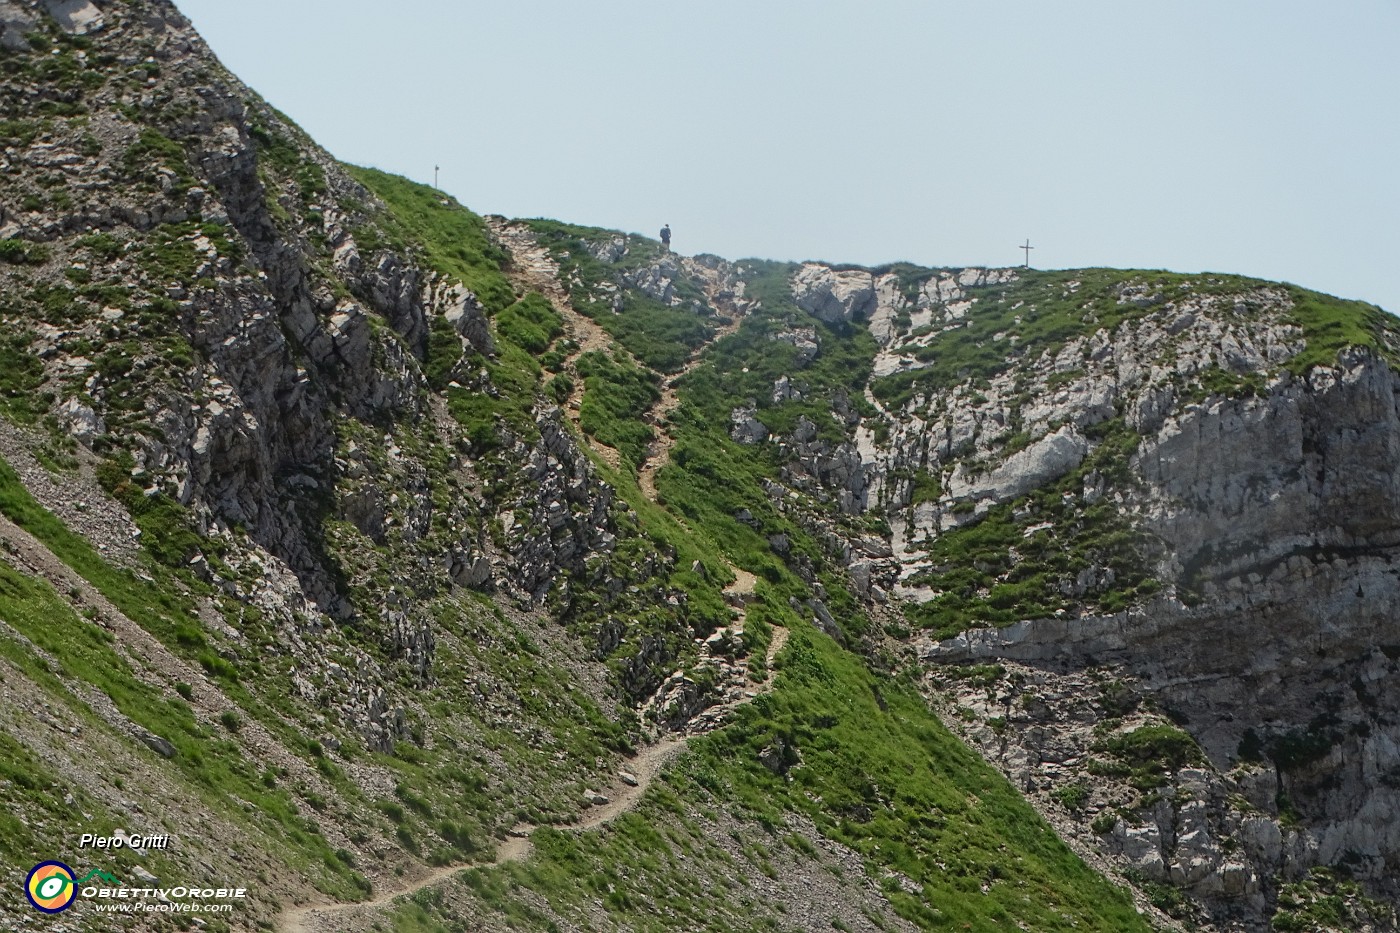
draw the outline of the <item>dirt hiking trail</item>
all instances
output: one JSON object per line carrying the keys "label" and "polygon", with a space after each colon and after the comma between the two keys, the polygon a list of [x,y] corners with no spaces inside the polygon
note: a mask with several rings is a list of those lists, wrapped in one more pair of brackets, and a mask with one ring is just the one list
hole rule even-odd
{"label": "dirt hiking trail", "polygon": [[[437,884],[465,870],[476,867],[493,867],[527,859],[534,850],[529,837],[539,826],[524,823],[511,830],[507,838],[500,843],[491,861],[458,864],[434,869],[395,889],[386,891],[367,901],[338,904],[310,904],[286,909],[279,918],[276,929],[282,933],[335,933],[364,927],[379,918],[375,915],[398,899]],[[672,734],[626,759],[614,784],[598,797],[607,800],[589,808],[576,823],[554,824],[551,828],[567,832],[584,832],[604,826],[634,808],[670,760],[684,750],[689,736]],[[771,666],[788,641],[789,630],[775,626],[764,658],[769,672],[762,685],[739,699],[707,709],[706,714],[729,713],[771,689],[775,678]],[[713,722],[716,716],[707,714],[707,720]]]}
{"label": "dirt hiking trail", "polygon": [[[584,386],[576,365],[581,354],[594,351],[609,352],[637,364],[597,323],[575,309],[561,280],[559,266],[526,225],[493,216],[485,218],[492,234],[511,256],[509,275],[520,293],[537,292],[547,298],[564,320],[566,332],[576,345],[562,368],[574,379],[574,388],[563,409],[585,443],[615,470],[621,463],[619,452],[584,434],[578,421]],[[765,653],[765,679],[706,709],[682,729],[642,748],[623,761],[612,784],[591,796],[593,801],[575,822],[550,825],[553,830],[581,833],[604,826],[633,809],[672,758],[684,750],[689,737],[706,733],[722,725],[733,711],[772,689],[775,678],[773,663],[788,642],[789,630],[775,626]],[[288,908],[279,917],[276,928],[281,933],[334,933],[367,928],[384,917],[378,914],[397,900],[472,868],[498,866],[527,859],[533,851],[530,835],[540,826],[523,823],[510,830],[490,861],[468,862],[429,870],[367,901],[348,903],[314,903]],[[660,398],[644,419],[655,428],[655,437],[637,477],[646,498],[656,501],[655,474],[667,464],[673,440],[665,431],[669,417],[679,405],[677,383],[701,362],[703,347],[681,369],[663,382]],[[746,623],[745,605],[755,596],[756,576],[725,561],[734,578],[724,589],[726,600],[736,613],[728,630],[741,635]],[[726,307],[729,314],[720,318],[711,343],[739,330],[741,315]],[[712,288],[706,286],[707,298],[717,307]]]}
{"label": "dirt hiking trail", "polygon": [[585,382],[577,369],[578,358],[589,352],[608,352],[611,348],[615,354],[626,354],[622,347],[614,347],[612,338],[594,321],[574,308],[567,291],[561,282],[559,266],[526,225],[491,215],[485,219],[492,235],[511,256],[508,274],[514,284],[522,293],[537,292],[546,298],[563,319],[566,334],[577,346],[565,360],[563,370],[573,381],[572,392],[562,407],[581,438],[613,469],[620,469],[621,457],[617,450],[590,437],[583,431],[580,422],[580,411]]}

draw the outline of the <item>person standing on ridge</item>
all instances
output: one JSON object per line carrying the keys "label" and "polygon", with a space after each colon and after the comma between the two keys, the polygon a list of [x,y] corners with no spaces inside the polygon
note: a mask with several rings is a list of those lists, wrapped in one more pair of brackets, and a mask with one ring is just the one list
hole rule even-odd
{"label": "person standing on ridge", "polygon": [[671,231],[668,223],[662,227],[660,233],[660,237],[664,252],[670,253],[670,249]]}

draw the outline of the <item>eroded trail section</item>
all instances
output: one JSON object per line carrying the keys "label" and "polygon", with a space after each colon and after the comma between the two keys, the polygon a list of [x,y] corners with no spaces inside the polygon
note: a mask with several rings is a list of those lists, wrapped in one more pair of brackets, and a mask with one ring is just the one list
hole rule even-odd
{"label": "eroded trail section", "polygon": [[660,398],[650,412],[649,419],[656,432],[638,475],[639,485],[645,496],[655,501],[657,497],[655,474],[668,463],[674,439],[667,431],[670,416],[679,405],[678,387],[683,378],[703,363],[705,350],[716,342],[737,332],[746,308],[742,300],[737,298],[731,285],[719,270],[691,258],[682,258],[682,268],[701,288],[708,303],[717,313],[714,335],[706,345],[697,350],[681,370],[663,381]]}
{"label": "eroded trail section", "polygon": [[[573,379],[573,389],[564,406],[566,414],[587,444],[613,469],[619,468],[621,461],[618,451],[586,435],[580,425],[580,412],[585,382],[576,369],[578,358],[588,352],[607,352],[614,347],[612,339],[597,323],[575,309],[561,280],[559,266],[526,225],[510,221],[498,216],[490,216],[485,218],[492,235],[511,256],[510,268],[505,270],[521,293],[537,292],[546,298],[563,319],[566,333],[576,346],[566,359],[563,370]],[[626,352],[617,347],[614,352]]]}
{"label": "eroded trail section", "polygon": [[[596,322],[573,307],[558,264],[525,223],[514,222],[495,215],[485,218],[492,235],[511,257],[508,273],[521,293],[535,291],[546,297],[564,320],[567,334],[577,346],[565,361],[565,370],[575,383],[564,408],[585,442],[615,469],[621,462],[617,451],[582,432],[579,416],[585,384],[577,369],[577,358],[588,352],[608,352],[635,365],[641,365]],[[638,474],[640,488],[649,499],[656,499],[655,474],[668,463],[674,440],[667,431],[668,420],[679,405],[678,386],[681,380],[703,362],[704,351],[714,343],[738,331],[748,304],[742,297],[742,285],[737,290],[727,265],[718,267],[686,256],[679,261],[687,276],[698,285],[716,314],[714,334],[705,346],[698,348],[680,371],[662,380],[659,399],[643,419],[656,430]]]}

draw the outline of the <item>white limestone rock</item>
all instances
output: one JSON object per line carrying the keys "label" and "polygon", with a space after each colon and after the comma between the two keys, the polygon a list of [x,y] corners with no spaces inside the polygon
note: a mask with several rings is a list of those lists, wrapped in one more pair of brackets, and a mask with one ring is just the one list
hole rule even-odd
{"label": "white limestone rock", "polygon": [[795,274],[792,282],[793,296],[799,308],[830,324],[844,323],[868,317],[875,308],[876,292],[872,275],[865,270],[850,270],[836,271],[827,266],[809,263],[803,265]]}
{"label": "white limestone rock", "polygon": [[85,35],[103,28],[105,21],[98,7],[89,0],[42,0],[44,7],[64,32],[70,35]]}
{"label": "white limestone rock", "polygon": [[948,480],[947,493],[954,500],[961,500],[1002,502],[1023,495],[1070,472],[1082,462],[1089,449],[1089,443],[1071,427],[1067,425],[1013,455],[989,473],[981,475],[971,474],[961,463]]}

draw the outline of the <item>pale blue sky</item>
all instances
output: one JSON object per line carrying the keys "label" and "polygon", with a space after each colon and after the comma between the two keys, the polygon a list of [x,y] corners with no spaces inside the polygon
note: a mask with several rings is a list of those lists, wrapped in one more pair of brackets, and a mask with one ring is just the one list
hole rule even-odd
{"label": "pale blue sky", "polygon": [[880,0],[710,0],[706,2],[518,0],[448,2],[341,0],[176,0],[227,65],[340,158],[428,181],[441,164],[441,186],[476,211],[555,218],[646,233],[670,222],[679,252],[875,263],[904,259],[927,265],[1018,264],[1027,235],[1040,267],[1107,266],[1229,271],[1288,281],[1400,309],[1400,1],[1174,0],[1170,3]]}

